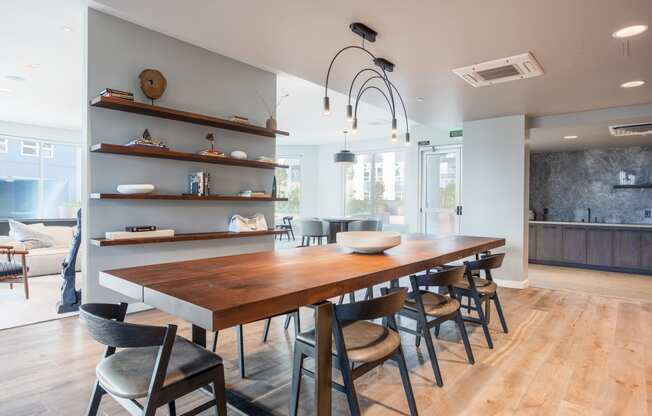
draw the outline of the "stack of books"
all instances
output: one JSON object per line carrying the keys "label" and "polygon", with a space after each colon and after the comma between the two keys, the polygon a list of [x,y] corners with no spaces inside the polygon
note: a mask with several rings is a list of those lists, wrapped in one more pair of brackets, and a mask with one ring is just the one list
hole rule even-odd
{"label": "stack of books", "polygon": [[259,198],[264,197],[268,197],[270,196],[263,191],[241,190],[238,195],[244,197],[255,197]]}
{"label": "stack of books", "polygon": [[249,119],[245,117],[236,115],[233,115],[230,120],[234,122],[243,123],[243,124],[247,124],[249,123]]}
{"label": "stack of books", "polygon": [[134,97],[133,93],[107,88],[100,92],[100,95],[103,97],[117,98],[124,99],[130,101],[134,101]]}
{"label": "stack of books", "polygon": [[189,194],[193,195],[202,196],[210,196],[210,173],[202,171],[189,175]]}

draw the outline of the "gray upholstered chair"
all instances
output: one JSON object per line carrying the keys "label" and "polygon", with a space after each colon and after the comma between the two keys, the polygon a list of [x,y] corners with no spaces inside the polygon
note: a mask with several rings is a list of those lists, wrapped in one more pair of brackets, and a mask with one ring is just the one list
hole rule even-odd
{"label": "gray upholstered chair", "polygon": [[[333,366],[341,371],[343,385],[333,382],[331,387],[346,394],[351,415],[360,415],[354,380],[388,360],[394,360],[398,365],[411,416],[417,415],[417,410],[401,343],[401,338],[397,331],[395,315],[403,307],[406,296],[406,289],[397,289],[388,294],[384,288],[383,296],[370,300],[334,306],[332,331],[334,341],[333,350]],[[302,375],[314,376],[314,373],[303,366],[305,358],[315,357],[315,329],[299,334],[295,339],[291,396],[289,414],[295,416],[298,410],[298,403]],[[370,321],[382,317],[384,326]]]}
{"label": "gray upholstered chair", "polygon": [[133,324],[124,322],[127,304],[107,304],[91,303],[80,306],[80,317],[85,323],[89,332],[94,339],[107,347],[102,360],[96,367],[97,377],[87,412],[88,416],[97,415],[101,399],[106,394],[110,395],[132,415],[154,416],[158,407],[168,404],[170,416],[176,416],[175,400],[204,386],[212,385],[214,397],[184,415],[193,415],[215,407],[220,416],[227,416],[224,373],[221,357],[183,338],[176,335],[177,328],[174,324],[166,327]]}
{"label": "gray upholstered chair", "polygon": [[379,220],[373,219],[363,219],[365,220],[360,220],[352,222],[348,225],[348,231],[379,231],[383,228]]}
{"label": "gray upholstered chair", "polygon": [[311,219],[313,220],[302,220],[299,222],[300,230],[302,237],[301,246],[309,246],[312,238],[313,243],[322,244],[322,239],[328,235],[323,222],[319,220]]}

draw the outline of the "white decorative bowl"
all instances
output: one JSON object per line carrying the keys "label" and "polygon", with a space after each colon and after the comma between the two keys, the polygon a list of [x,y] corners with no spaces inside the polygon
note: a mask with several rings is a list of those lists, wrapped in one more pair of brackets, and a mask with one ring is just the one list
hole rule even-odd
{"label": "white decorative bowl", "polygon": [[231,154],[230,154],[232,158],[241,159],[245,159],[247,158],[247,154],[243,151],[236,150],[236,151],[231,152]]}
{"label": "white decorative bowl", "polygon": [[341,232],[336,234],[336,238],[338,246],[348,249],[355,253],[361,253],[368,254],[381,253],[386,250],[401,244],[401,234],[394,232],[372,231],[353,231],[351,232]]}
{"label": "white decorative bowl", "polygon": [[117,191],[122,194],[149,194],[155,190],[155,186],[151,184],[125,184],[117,186]]}

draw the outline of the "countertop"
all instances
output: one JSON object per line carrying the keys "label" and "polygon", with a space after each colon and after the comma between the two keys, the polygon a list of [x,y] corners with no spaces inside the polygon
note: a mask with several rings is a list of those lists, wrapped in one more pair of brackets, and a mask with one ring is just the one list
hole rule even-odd
{"label": "countertop", "polygon": [[652,229],[652,224],[625,224],[603,223],[598,223],[590,222],[592,223],[582,222],[574,222],[552,221],[529,221],[530,224],[560,225],[581,226],[611,227],[620,228],[637,228]]}

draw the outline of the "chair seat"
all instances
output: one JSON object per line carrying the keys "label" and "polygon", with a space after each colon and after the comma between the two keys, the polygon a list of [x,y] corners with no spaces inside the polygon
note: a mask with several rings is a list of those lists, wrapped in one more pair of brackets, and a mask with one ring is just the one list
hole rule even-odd
{"label": "chair seat", "polygon": [[[476,287],[478,294],[491,294],[496,292],[497,286],[495,282],[475,276],[473,277]],[[455,288],[464,289],[469,289],[469,283],[466,278],[454,285]]]}
{"label": "chair seat", "polygon": [[23,271],[21,262],[0,262],[0,278],[5,277],[13,276],[22,275]]}
{"label": "chair seat", "polygon": [[[386,357],[395,351],[400,345],[400,336],[394,331],[381,325],[376,324],[368,321],[357,321],[342,328],[344,341],[348,357],[351,361],[364,363],[376,361]],[[315,345],[315,331],[313,330],[299,334],[297,338],[312,345]],[[336,354],[335,345],[333,341],[333,353]]]}
{"label": "chair seat", "polygon": [[[96,368],[96,373],[98,380],[103,388],[110,393],[121,398],[134,399],[147,396],[149,386],[159,347],[143,347],[126,349],[115,353],[101,361]],[[172,350],[171,356],[163,386],[167,387],[175,383],[221,364],[222,361],[220,357],[204,348],[200,347],[181,337],[176,337]]]}
{"label": "chair seat", "polygon": [[[430,292],[425,292],[421,294],[425,313],[430,316],[439,317],[448,315],[460,310],[460,305],[458,301],[450,297]],[[416,300],[409,297],[406,301],[406,307],[417,310]]]}

